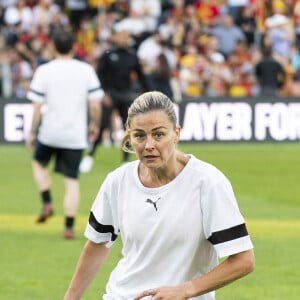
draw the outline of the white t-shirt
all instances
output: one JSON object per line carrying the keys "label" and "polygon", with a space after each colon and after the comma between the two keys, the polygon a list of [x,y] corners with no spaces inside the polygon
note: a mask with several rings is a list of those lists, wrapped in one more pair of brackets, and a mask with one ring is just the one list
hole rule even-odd
{"label": "white t-shirt", "polygon": [[[158,188],[148,188],[142,185],[138,176],[138,169],[139,161],[132,162],[117,169],[108,175],[100,189],[91,210],[90,218],[84,235],[94,243],[107,242],[107,247],[111,246],[119,233],[121,237],[123,245],[122,253],[123,257],[111,274],[103,300],[126,300],[133,299],[136,295],[144,290],[167,285],[178,285],[208,272],[217,265],[219,258],[254,248],[246,229],[244,220],[239,210],[231,185],[222,173],[213,166],[197,159],[190,154],[190,159],[185,167],[172,182]],[[215,298],[214,291],[192,299],[210,300]]]}
{"label": "white t-shirt", "polygon": [[87,147],[88,105],[88,100],[96,100],[101,101],[104,93],[100,86],[99,80],[93,68],[89,64],[73,59],[68,60],[56,59],[38,67],[33,77],[27,97],[29,100],[38,102],[45,103],[40,127],[38,133],[38,139],[43,143],[50,146],[72,149],[83,149]]}

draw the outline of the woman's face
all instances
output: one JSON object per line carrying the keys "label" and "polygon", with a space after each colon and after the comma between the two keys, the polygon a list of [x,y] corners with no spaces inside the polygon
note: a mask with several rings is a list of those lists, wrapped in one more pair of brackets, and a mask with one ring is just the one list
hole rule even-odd
{"label": "woman's face", "polygon": [[165,112],[157,110],[143,114],[139,114],[133,117],[131,121],[130,132],[130,142],[135,151],[138,158],[146,167],[155,169],[158,168],[166,167],[173,156],[175,152],[175,147],[179,140],[180,128],[175,128]]}

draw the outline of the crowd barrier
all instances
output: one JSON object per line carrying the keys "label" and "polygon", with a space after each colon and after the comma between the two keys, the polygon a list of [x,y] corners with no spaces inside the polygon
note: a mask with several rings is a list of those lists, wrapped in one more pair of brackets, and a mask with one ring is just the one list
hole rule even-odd
{"label": "crowd barrier", "polygon": [[[183,97],[182,102],[174,104],[181,129],[181,141],[188,142],[242,142],[253,141],[262,142],[266,141],[283,142],[295,142],[300,140],[300,98],[268,98],[264,97],[246,98],[193,98]],[[31,103],[25,99],[8,99],[0,98],[0,143],[23,143],[31,125],[32,111]]]}

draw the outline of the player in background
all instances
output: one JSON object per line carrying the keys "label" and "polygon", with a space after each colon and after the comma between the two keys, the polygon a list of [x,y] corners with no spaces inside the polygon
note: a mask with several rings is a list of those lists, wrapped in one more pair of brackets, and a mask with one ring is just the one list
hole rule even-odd
{"label": "player in background", "polygon": [[42,210],[37,220],[38,223],[44,223],[54,212],[51,191],[51,179],[47,167],[51,159],[55,159],[55,171],[61,173],[64,177],[64,209],[65,221],[64,238],[69,239],[74,238],[74,223],[80,199],[80,194],[78,178],[79,166],[83,151],[88,146],[88,138],[95,141],[98,137],[101,112],[99,103],[104,95],[98,78],[93,68],[86,63],[73,58],[73,47],[74,39],[72,33],[68,31],[57,31],[53,38],[56,59],[38,67],[33,77],[27,97],[32,102],[33,110],[32,124],[29,135],[26,141],[28,147],[34,151],[32,163],[33,176],[42,200]]}
{"label": "player in background", "polygon": [[[138,86],[137,90],[145,91],[149,90],[148,84],[143,72],[135,50],[131,46],[131,37],[128,31],[118,31],[120,32],[115,32],[112,38],[114,44],[107,50],[106,50],[100,58],[98,63],[97,72],[105,92],[105,103],[106,107],[105,112],[106,114],[105,119],[110,123],[110,114],[116,114],[121,118],[123,127],[125,125],[128,109],[135,98],[140,92],[135,90],[133,84],[134,83]],[[98,140],[93,144],[92,144],[87,154],[82,161],[80,165],[80,171],[86,173],[90,171],[93,165],[94,160],[93,157],[97,147],[102,138],[100,135]],[[129,161],[129,153],[122,151],[122,163],[125,163]],[[132,80],[133,75],[137,76],[135,82]],[[107,128],[109,125],[102,124],[102,128]]]}

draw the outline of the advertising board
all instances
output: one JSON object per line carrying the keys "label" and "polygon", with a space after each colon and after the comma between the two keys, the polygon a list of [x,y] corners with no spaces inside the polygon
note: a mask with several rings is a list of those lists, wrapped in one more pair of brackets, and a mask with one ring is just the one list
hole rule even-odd
{"label": "advertising board", "polygon": [[[176,103],[175,107],[181,129],[181,141],[192,142],[202,142],[200,141],[219,142],[262,141],[295,142],[300,140],[300,100],[292,98],[277,98],[273,99],[257,98],[243,98],[239,99],[233,98],[183,98],[182,103]],[[0,99],[0,111],[1,115],[0,130],[0,143],[18,143],[23,142],[30,129],[32,114],[32,107],[30,102],[25,99]]]}

